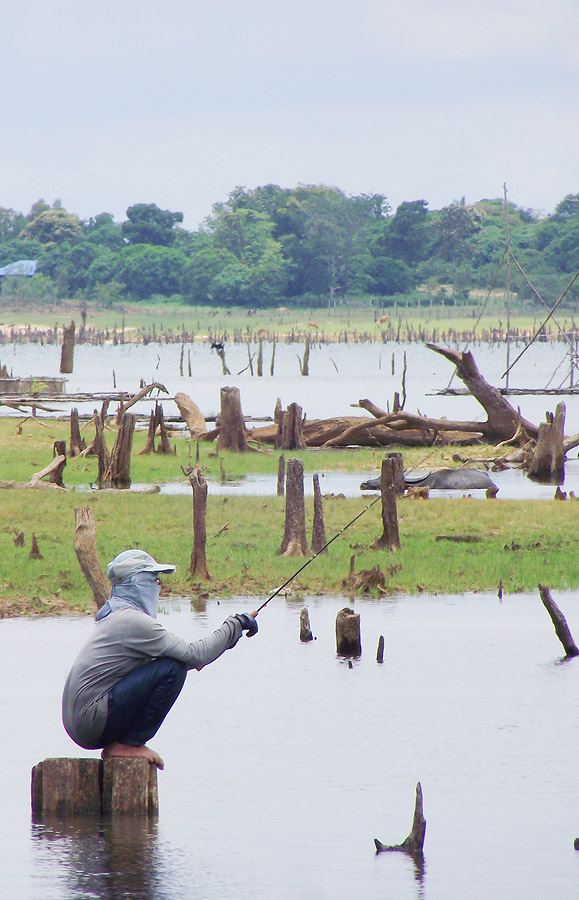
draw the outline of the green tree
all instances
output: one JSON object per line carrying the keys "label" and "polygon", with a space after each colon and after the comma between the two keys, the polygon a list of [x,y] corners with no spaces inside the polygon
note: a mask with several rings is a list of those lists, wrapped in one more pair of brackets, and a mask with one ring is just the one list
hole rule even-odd
{"label": "green tree", "polygon": [[187,259],[181,251],[168,247],[139,244],[124,249],[118,254],[115,263],[115,279],[123,284],[130,296],[138,300],[146,299],[154,294],[169,296],[179,292],[184,269]]}
{"label": "green tree", "polygon": [[149,244],[157,246],[168,247],[173,245],[175,238],[174,225],[183,221],[183,213],[160,209],[156,204],[146,204],[140,203],[129,207],[126,212],[127,220],[122,225],[122,235],[131,244]]}
{"label": "green tree", "polygon": [[49,209],[41,213],[29,222],[19,235],[21,240],[34,239],[49,248],[66,242],[71,243],[81,240],[84,235],[83,227],[78,217],[61,209]]}

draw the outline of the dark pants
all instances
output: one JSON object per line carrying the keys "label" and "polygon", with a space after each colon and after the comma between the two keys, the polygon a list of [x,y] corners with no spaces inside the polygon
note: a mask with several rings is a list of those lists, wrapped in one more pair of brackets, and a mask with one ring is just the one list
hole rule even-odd
{"label": "dark pants", "polygon": [[109,691],[107,721],[99,745],[103,747],[116,742],[134,746],[142,746],[155,735],[178,696],[183,686],[187,672],[185,664],[171,657],[160,657],[135,669],[125,676]]}

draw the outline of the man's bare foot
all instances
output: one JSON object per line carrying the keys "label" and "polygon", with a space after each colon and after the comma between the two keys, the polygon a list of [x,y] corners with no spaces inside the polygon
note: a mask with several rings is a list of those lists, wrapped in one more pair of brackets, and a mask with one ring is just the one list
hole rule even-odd
{"label": "man's bare foot", "polygon": [[146,745],[138,746],[128,745],[116,742],[107,746],[101,751],[101,759],[118,758],[139,758],[147,760],[161,770],[164,770],[164,763],[161,757],[153,750]]}

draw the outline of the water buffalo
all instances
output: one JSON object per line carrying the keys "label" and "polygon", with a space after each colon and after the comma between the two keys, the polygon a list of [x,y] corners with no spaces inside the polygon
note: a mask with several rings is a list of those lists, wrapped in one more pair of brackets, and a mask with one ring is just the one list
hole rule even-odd
{"label": "water buffalo", "polygon": [[[418,486],[427,486],[432,489],[439,490],[469,490],[478,489],[498,491],[498,487],[484,471],[464,468],[465,469],[442,469],[429,472],[423,475],[404,475],[405,487]],[[380,477],[361,482],[360,489],[365,490],[380,490]]]}

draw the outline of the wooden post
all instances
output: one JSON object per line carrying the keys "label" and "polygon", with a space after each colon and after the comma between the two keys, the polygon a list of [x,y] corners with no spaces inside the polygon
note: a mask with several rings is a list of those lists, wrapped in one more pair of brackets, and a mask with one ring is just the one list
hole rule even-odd
{"label": "wooden post", "polygon": [[75,324],[72,320],[70,326],[63,328],[63,341],[61,353],[60,372],[64,374],[68,374],[73,372],[74,360],[75,332]]}
{"label": "wooden post", "polygon": [[390,458],[382,459],[381,475],[381,486],[383,533],[372,545],[376,548],[385,548],[391,550],[400,549],[400,542],[398,526],[395,481],[395,462]]}
{"label": "wooden post", "polygon": [[308,610],[304,607],[300,613],[300,642],[311,642],[314,638],[311,630]]}
{"label": "wooden post", "polygon": [[[319,553],[327,542],[325,529],[323,509],[323,503],[319,483],[319,476],[317,472],[313,475],[314,507],[312,537],[311,548],[313,553]],[[323,552],[327,552],[327,549]]]}
{"label": "wooden post", "polygon": [[377,653],[377,661],[379,664],[383,664],[384,654],[384,638],[382,634],[379,638]]}
{"label": "wooden post", "polygon": [[56,816],[63,818],[82,815],[99,818],[103,815],[144,815],[157,816],[159,808],[158,795],[157,768],[144,759],[109,759],[104,761],[94,758],[48,758],[33,767],[31,783],[31,799],[33,819],[40,820],[45,816]]}
{"label": "wooden post", "polygon": [[571,658],[579,655],[579,650],[576,645],[571,634],[565,618],[552,598],[549,588],[543,585],[539,584],[539,590],[542,601],[550,616],[554,626],[555,631],[565,650],[566,657]]}
{"label": "wooden post", "polygon": [[96,547],[96,530],[93,511],[90,506],[75,508],[75,524],[74,549],[81,569],[91,589],[95,603],[98,610],[105,603],[110,594],[110,585],[101,564]]}
{"label": "wooden post", "polygon": [[426,827],[426,821],[423,814],[423,798],[421,785],[419,781],[416,786],[416,791],[415,808],[412,828],[411,832],[402,844],[396,845],[385,845],[375,838],[374,840],[377,853],[388,851],[400,851],[405,852],[414,857],[421,857],[423,854],[423,849]]}
{"label": "wooden post", "polygon": [[157,768],[146,760],[136,759],[118,759],[112,758],[104,761],[103,766],[103,782],[102,805],[103,814],[124,815],[157,815],[159,807],[158,796]]}
{"label": "wooden post", "polygon": [[302,376],[309,376],[309,362],[310,350],[311,338],[309,334],[306,339],[304,354],[303,359],[300,363],[300,370]]}
{"label": "wooden post", "polygon": [[564,465],[565,457],[563,444],[566,407],[562,401],[557,406],[554,414],[549,412],[546,415],[546,422],[539,425],[537,443],[528,473],[530,478],[561,483],[564,479]]}
{"label": "wooden post", "polygon": [[263,374],[263,341],[260,337],[259,342],[259,346],[257,360],[257,376],[262,378]]}
{"label": "wooden post", "polygon": [[198,466],[193,470],[188,476],[193,492],[193,544],[191,556],[190,571],[191,577],[206,580],[212,580],[207,568],[206,551],[206,517],[208,486]]}
{"label": "wooden post", "polygon": [[278,464],[277,487],[277,496],[284,496],[285,482],[285,457],[283,453],[280,456]]}
{"label": "wooden post", "polygon": [[397,496],[403,496],[405,488],[403,456],[401,452],[389,452],[385,454],[386,458],[392,459],[394,462],[394,475],[395,487]]}
{"label": "wooden post", "polygon": [[287,556],[302,556],[308,553],[306,532],[303,475],[303,464],[301,460],[292,458],[287,461],[285,525],[284,536],[278,552]]}
{"label": "wooden post", "polygon": [[129,413],[124,413],[120,423],[117,435],[111,456],[110,468],[111,472],[110,476],[112,485],[115,487],[125,489],[130,487],[131,483],[130,466],[131,468],[131,453],[134,429],[135,425],[135,416]]}
{"label": "wooden post", "polygon": [[337,654],[341,656],[360,656],[362,652],[360,630],[360,616],[351,609],[345,608],[338,612],[336,620],[336,636]]}
{"label": "wooden post", "polygon": [[276,342],[275,335],[273,339],[272,354],[270,366],[270,374],[273,378],[274,374],[275,360]]}
{"label": "wooden post", "polygon": [[250,448],[248,443],[244,419],[241,406],[240,393],[238,387],[222,387],[221,392],[221,414],[220,419],[221,423],[217,443],[217,451],[230,450],[236,452],[247,452]]}

